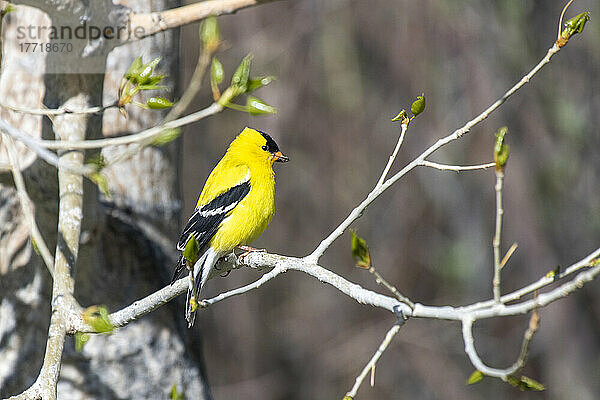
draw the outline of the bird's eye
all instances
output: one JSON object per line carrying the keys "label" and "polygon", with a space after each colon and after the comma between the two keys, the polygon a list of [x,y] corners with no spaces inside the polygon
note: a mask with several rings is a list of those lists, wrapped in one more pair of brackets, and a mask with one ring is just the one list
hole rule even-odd
{"label": "bird's eye", "polygon": [[264,144],[261,148],[265,151],[269,150],[267,149],[269,148],[265,145]]}

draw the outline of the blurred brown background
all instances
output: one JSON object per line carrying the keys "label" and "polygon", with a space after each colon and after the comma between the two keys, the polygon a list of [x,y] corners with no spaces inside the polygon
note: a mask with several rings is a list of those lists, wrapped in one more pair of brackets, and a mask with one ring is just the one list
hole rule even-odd
{"label": "blurred brown background", "polygon": [[[277,168],[277,212],[271,225],[255,245],[276,253],[301,256],[309,253],[373,187],[395,144],[400,127],[389,120],[423,91],[427,98],[427,111],[413,122],[392,173],[439,138],[448,134],[482,111],[542,59],[555,39],[562,1],[335,1],[280,1],[219,18],[227,49],[218,55],[229,75],[246,53],[254,53],[253,74],[273,74],[279,79],[256,94],[280,110],[275,117],[252,117],[232,110],[187,127],[183,139],[183,219],[191,213],[200,187],[234,136],[246,125],[269,132],[292,161]],[[589,9],[593,16],[583,35],[576,36],[525,88],[467,136],[435,153],[430,159],[455,164],[474,164],[492,161],[493,134],[501,125],[508,125],[511,154],[506,174],[503,252],[515,241],[520,245],[503,272],[503,293],[521,287],[559,265],[567,266],[598,247],[600,235],[599,127],[600,123],[600,30],[597,1],[577,0],[567,16]],[[341,399],[394,321],[388,313],[361,305],[304,274],[290,272],[256,291],[211,307],[200,314],[208,376],[215,399]],[[414,301],[435,305],[470,303],[491,297],[495,178],[492,170],[457,174],[420,168],[406,176],[367,210],[354,226],[369,243],[377,270]],[[459,324],[453,322],[410,319],[378,363],[374,388],[365,383],[359,391],[360,399],[496,399],[533,397],[497,380],[487,379],[473,387],[464,385],[473,368],[463,350]],[[600,398],[600,295],[597,281],[541,312],[541,329],[533,341],[530,358],[522,373],[546,384],[548,390],[535,398],[590,399]],[[475,331],[477,348],[488,365],[506,367],[517,357],[527,317],[478,321]],[[353,266],[347,233],[326,252],[321,264],[361,285],[384,292],[368,273]],[[182,66],[180,85],[186,87],[198,55],[198,25],[184,27],[181,38]],[[227,278],[212,280],[204,293],[208,297],[257,278],[254,271],[236,271]],[[196,110],[211,103],[207,86],[193,105]]]}

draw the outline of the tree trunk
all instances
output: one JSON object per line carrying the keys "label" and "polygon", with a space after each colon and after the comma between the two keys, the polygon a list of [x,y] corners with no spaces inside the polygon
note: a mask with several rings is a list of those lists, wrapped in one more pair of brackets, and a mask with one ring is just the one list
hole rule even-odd
{"label": "tree trunk", "polygon": [[[127,160],[108,167],[105,171],[112,195],[111,199],[102,198],[93,184],[86,180],[84,187],[84,211],[79,255],[74,272],[75,296],[81,305],[104,304],[112,311],[168,284],[174,259],[174,241],[179,231],[179,142],[161,147],[148,147]],[[167,398],[173,383],[190,398],[210,398],[203,372],[201,345],[197,330],[186,330],[182,316],[182,302],[175,302],[110,335],[93,335],[81,353],[75,351],[73,338],[67,339],[58,387],[58,398],[146,399]],[[42,362],[50,315],[50,298],[51,278],[40,258],[32,251],[28,238],[28,227],[22,216],[9,176],[3,175],[0,190],[0,387],[0,397],[21,393],[35,380]],[[94,57],[94,63],[75,73],[43,74],[43,63],[23,68],[29,56],[18,51],[14,32],[16,27],[31,24],[48,25],[47,17],[37,9],[20,6],[5,21],[3,41],[5,45],[0,94],[9,104],[39,108],[42,97],[45,106],[55,108],[79,98],[79,106],[113,103],[116,98],[120,78],[134,58],[142,54],[145,61],[160,55],[159,72],[169,74],[168,86],[174,88],[178,64],[178,30],[172,30],[115,48],[105,57]],[[56,246],[57,216],[57,171],[20,146],[20,160],[29,193],[36,208],[36,218],[50,249]],[[92,116],[87,120],[86,139],[135,132],[154,125],[164,116],[160,112],[129,107],[127,120],[114,110],[109,110],[102,116]],[[49,10],[54,25],[70,23],[85,16],[92,24],[97,15],[107,16],[106,10],[118,7],[103,1],[81,2],[83,7],[60,13]],[[36,137],[55,138],[50,119],[3,111],[1,116],[22,130]],[[178,2],[163,0],[150,2],[140,0],[121,3],[135,11],[144,12],[173,7]],[[47,72],[65,60],[61,53],[49,53],[45,60]],[[104,149],[103,154],[109,163],[126,148]],[[0,148],[0,158],[6,156]]]}

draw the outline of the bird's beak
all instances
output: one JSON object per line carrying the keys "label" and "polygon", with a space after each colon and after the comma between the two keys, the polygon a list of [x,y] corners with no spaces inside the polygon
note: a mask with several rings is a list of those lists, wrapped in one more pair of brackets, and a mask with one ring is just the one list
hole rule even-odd
{"label": "bird's beak", "polygon": [[275,162],[288,162],[289,160],[290,159],[281,152],[282,151],[278,151],[274,153],[272,153],[272,161]]}

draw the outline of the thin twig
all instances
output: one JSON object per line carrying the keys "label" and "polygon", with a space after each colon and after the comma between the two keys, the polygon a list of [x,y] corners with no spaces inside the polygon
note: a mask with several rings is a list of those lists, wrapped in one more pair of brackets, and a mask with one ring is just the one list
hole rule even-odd
{"label": "thin twig", "polygon": [[[600,272],[600,265],[582,272],[570,281],[546,293],[540,295],[535,299],[512,305],[496,304],[493,300],[462,307],[440,306],[428,306],[416,303],[413,308],[393,297],[387,296],[365,289],[359,285],[351,282],[322,266],[308,263],[305,259],[266,253],[254,252],[245,257],[244,262],[246,266],[256,269],[272,269],[257,281],[204,301],[206,305],[211,305],[234,296],[242,294],[258,288],[266,282],[290,270],[304,272],[333,287],[359,303],[378,307],[396,314],[400,312],[407,317],[441,319],[461,321],[465,316],[475,320],[503,316],[524,314],[538,307],[542,307],[567,295],[581,287],[586,282],[593,280]],[[111,321],[116,327],[123,326],[160,307],[175,297],[184,293],[188,288],[188,278],[182,278],[177,281],[118,311],[111,314]],[[564,275],[571,273],[590,265],[591,261],[600,256],[600,247],[586,257],[567,268]],[[520,297],[522,292],[534,286],[538,289],[553,283],[551,279],[544,278],[514,293],[505,295],[502,299],[504,304],[507,298]],[[83,323],[72,327],[72,331],[92,332]],[[224,264],[218,273],[240,267],[236,264],[228,267]]]}
{"label": "thin twig", "polygon": [[566,11],[571,4],[574,0],[568,0],[570,1],[566,4],[561,13],[558,24],[558,28],[557,41],[559,41],[561,37],[562,29],[562,23],[564,15],[566,12]]}
{"label": "thin twig", "polygon": [[134,13],[130,14],[129,29],[130,34],[129,41],[138,40],[157,33],[163,31],[196,22],[208,17],[234,13],[242,9],[273,0],[207,0],[172,9],[144,14],[140,13],[138,14]]}
{"label": "thin twig", "polygon": [[503,170],[499,169],[496,169],[496,182],[495,186],[496,198],[496,206],[495,233],[492,244],[493,244],[494,260],[494,274],[492,283],[494,300],[496,303],[500,303],[501,297],[501,291],[500,287],[501,281],[500,250],[501,240],[502,220],[504,211],[502,204],[502,194],[504,174]]}
{"label": "thin twig", "polygon": [[506,380],[509,376],[514,374],[522,368],[526,361],[528,354],[530,343],[539,326],[539,314],[537,308],[535,308],[530,319],[527,330],[525,331],[522,343],[520,353],[517,359],[511,366],[504,369],[500,369],[487,366],[481,359],[476,350],[474,345],[474,341],[472,331],[472,327],[474,319],[467,317],[462,320],[462,330],[465,347],[465,351],[474,367],[485,375]]}
{"label": "thin twig", "polygon": [[[501,297],[501,303],[504,304],[521,299],[523,297],[570,275],[584,268],[589,268],[593,260],[600,256],[600,249],[597,249],[583,259],[570,266],[562,272],[547,274],[536,281],[522,288]],[[466,310],[474,310],[489,307],[494,304],[494,299],[486,301],[480,302],[465,307]]]}
{"label": "thin twig", "polygon": [[176,102],[167,115],[164,120],[165,123],[176,119],[186,110],[201,88],[203,79],[214,52],[209,49],[201,48],[195,69],[189,83],[180,100]]}
{"label": "thin twig", "polygon": [[491,167],[493,167],[497,164],[493,162],[484,164],[463,166],[442,164],[441,163],[433,162],[427,160],[423,160],[419,165],[433,168],[441,170],[446,170],[458,172],[464,171],[477,170],[484,170]]}
{"label": "thin twig", "polygon": [[367,270],[375,276],[376,283],[383,285],[387,289],[400,301],[408,305],[412,308],[414,308],[414,304],[409,298],[405,296],[394,286],[385,280],[381,274],[372,266]]}
{"label": "thin twig", "polygon": [[15,147],[12,138],[5,134],[5,138],[4,142],[11,164],[11,170],[23,212],[24,215],[29,225],[30,231],[30,235],[51,276],[54,277],[54,257],[50,252],[43,237],[40,232],[35,219],[35,215],[31,203],[31,201],[27,193],[23,177],[20,169]]}
{"label": "thin twig", "polygon": [[391,154],[385,167],[377,183],[376,187],[381,186],[385,180],[394,161],[404,140],[405,135],[408,127],[408,123],[401,123],[401,132],[393,153]]}
{"label": "thin twig", "polygon": [[373,371],[377,362],[383,353],[387,348],[391,341],[400,329],[404,322],[403,320],[400,320],[390,328],[387,333],[377,350],[358,376],[351,390],[346,393],[346,398],[354,398],[359,388],[367,375],[369,371]]}
{"label": "thin twig", "polygon": [[345,230],[357,219],[361,216],[364,210],[382,193],[407,173],[423,162],[427,157],[440,148],[469,132],[471,128],[487,118],[490,114],[503,104],[508,98],[527,83],[544,66],[550,61],[551,57],[561,49],[555,44],[554,44],[547,52],[543,59],[527,74],[501,97],[475,118],[471,120],[448,136],[441,138],[398,172],[380,185],[377,185],[357,207],[351,211],[349,215],[324,239],[306,259],[312,263],[316,263],[331,244],[342,235]]}
{"label": "thin twig", "polygon": [[165,130],[177,128],[200,120],[217,113],[223,110],[223,106],[217,103],[213,103],[209,107],[172,121],[170,121],[134,134],[118,137],[101,139],[76,141],[71,142],[67,141],[39,140],[31,138],[35,145],[42,146],[48,149],[62,149],[66,150],[83,149],[91,149],[135,143],[144,143],[151,142]]}
{"label": "thin twig", "polygon": [[500,263],[500,269],[503,269],[506,264],[512,255],[516,250],[518,246],[517,242],[513,243],[502,259]]}
{"label": "thin twig", "polygon": [[15,112],[26,114],[34,115],[51,116],[67,114],[101,114],[107,109],[112,108],[117,106],[116,102],[106,106],[97,106],[80,109],[73,109],[65,106],[55,109],[41,108],[21,107],[4,103],[0,101],[0,107]]}
{"label": "thin twig", "polygon": [[201,306],[206,307],[215,303],[226,299],[235,296],[246,293],[251,290],[257,289],[267,282],[271,280],[277,276],[285,271],[285,269],[281,267],[275,267],[270,271],[266,273],[259,279],[249,284],[236,289],[231,290],[227,292],[220,294],[212,298],[201,301]]}
{"label": "thin twig", "polygon": [[86,166],[73,164],[60,159],[57,155],[43,147],[39,142],[43,142],[23,132],[17,128],[11,125],[2,119],[0,119],[0,130],[17,140],[21,142],[38,155],[42,159],[54,167],[59,168],[72,173],[88,176],[95,171],[91,168]]}

